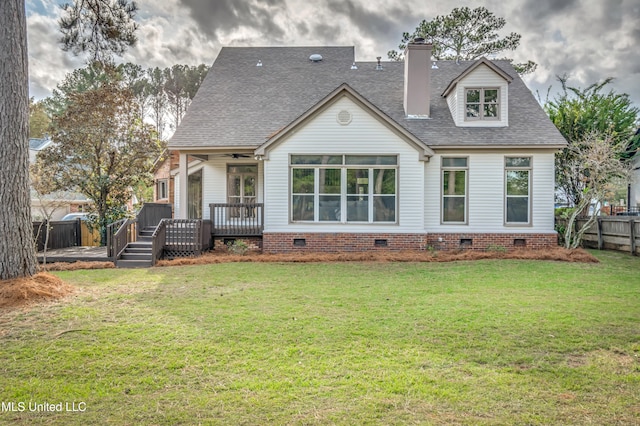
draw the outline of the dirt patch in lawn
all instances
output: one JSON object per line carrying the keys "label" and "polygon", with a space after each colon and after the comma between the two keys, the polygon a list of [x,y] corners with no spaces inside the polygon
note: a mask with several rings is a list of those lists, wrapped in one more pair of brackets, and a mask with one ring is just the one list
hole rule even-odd
{"label": "dirt patch in lawn", "polygon": [[594,256],[582,249],[575,249],[571,250],[558,247],[544,250],[517,250],[508,252],[498,251],[475,251],[471,250],[449,251],[403,251],[393,252],[389,251],[346,253],[307,253],[267,254],[259,252],[249,252],[243,255],[233,254],[223,251],[216,251],[207,253],[199,257],[158,261],[157,266],[197,265],[202,264],[237,262],[359,262],[365,261],[378,262],[446,262],[466,260],[501,259],[546,260],[572,262],[595,263],[600,262]]}
{"label": "dirt patch in lawn", "polygon": [[67,271],[93,269],[103,269],[116,268],[113,262],[84,261],[77,261],[68,263],[64,262],[57,262],[44,265],[40,266],[41,271]]}
{"label": "dirt patch in lawn", "polygon": [[73,292],[74,288],[57,277],[43,272],[27,278],[22,278],[0,281],[0,308],[20,307],[39,302],[55,300],[62,298]]}

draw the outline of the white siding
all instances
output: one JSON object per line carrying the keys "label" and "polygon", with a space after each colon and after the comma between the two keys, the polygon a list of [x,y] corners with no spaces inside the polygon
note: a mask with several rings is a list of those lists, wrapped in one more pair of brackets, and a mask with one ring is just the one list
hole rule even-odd
{"label": "white siding", "polygon": [[[421,231],[423,226],[423,217],[424,193],[423,189],[424,167],[417,150],[384,124],[348,98],[343,97],[313,118],[289,137],[270,149],[265,164],[265,232],[392,232],[396,233]],[[385,154],[398,156],[398,224],[333,224],[311,223],[290,223],[289,205],[290,203],[289,154]],[[340,125],[336,119],[338,112],[346,110],[352,114],[352,122],[347,125]]]}
{"label": "white siding", "polygon": [[[554,231],[554,153],[550,151],[541,152],[523,151],[509,151],[475,152],[468,154],[468,223],[464,225],[441,225],[441,156],[461,156],[460,151],[448,153],[440,152],[425,165],[425,231],[430,232],[475,233],[546,233]],[[532,156],[531,209],[531,224],[523,226],[505,225],[504,210],[505,203],[504,196],[505,192],[504,161],[505,156]]]}
{"label": "white siding", "polygon": [[[447,99],[452,116],[457,126],[464,127],[504,127],[508,126],[508,85],[506,81],[492,70],[485,65],[481,65],[459,81],[453,92],[448,95]],[[465,88],[492,88],[497,86],[500,90],[500,120],[479,120],[465,121]]]}
{"label": "white siding", "polygon": [[[234,159],[227,155],[223,154],[209,154],[209,159],[189,168],[189,174],[196,172],[201,169],[203,174],[203,210],[202,215],[203,219],[210,219],[209,203],[227,203],[227,164],[250,165],[258,164],[257,202],[262,202],[263,198],[262,181],[263,183],[263,167],[262,162],[255,161],[252,157],[246,158]],[[179,183],[180,175],[175,176],[175,211],[178,211],[179,205]]]}
{"label": "white siding", "polygon": [[458,109],[457,105],[458,99],[458,94],[457,90],[453,90],[447,97],[447,102],[452,116],[457,126],[457,117]]}

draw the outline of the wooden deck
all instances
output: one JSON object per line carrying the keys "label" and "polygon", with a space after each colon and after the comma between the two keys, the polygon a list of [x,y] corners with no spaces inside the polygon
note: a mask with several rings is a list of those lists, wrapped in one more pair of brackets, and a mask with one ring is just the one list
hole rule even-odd
{"label": "wooden deck", "polygon": [[[59,249],[51,249],[47,250],[47,263],[62,262],[89,261],[107,262],[112,260],[107,256],[107,247],[78,246],[76,247],[71,247]],[[39,251],[37,254],[39,263],[42,263],[43,259],[43,252]]]}

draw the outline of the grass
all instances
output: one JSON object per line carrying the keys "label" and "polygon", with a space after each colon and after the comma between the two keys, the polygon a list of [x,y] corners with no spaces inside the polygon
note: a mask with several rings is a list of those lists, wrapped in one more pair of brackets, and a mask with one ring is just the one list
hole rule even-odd
{"label": "grass", "polygon": [[[272,264],[235,263],[135,270],[102,270],[55,273],[80,290],[64,302],[0,312],[0,402],[5,403],[0,424],[409,424],[639,424],[640,416],[640,259],[619,253],[593,252],[602,262],[598,264],[572,264],[557,262],[512,260],[442,263],[354,263]],[[29,403],[83,403],[83,412],[29,412]],[[10,402],[25,404],[25,411],[8,411]]]}

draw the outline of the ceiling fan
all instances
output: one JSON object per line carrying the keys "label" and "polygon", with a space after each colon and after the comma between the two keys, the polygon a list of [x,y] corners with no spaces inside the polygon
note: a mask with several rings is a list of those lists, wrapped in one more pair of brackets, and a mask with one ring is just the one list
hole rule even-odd
{"label": "ceiling fan", "polygon": [[225,156],[230,157],[234,159],[245,158],[250,158],[253,156],[249,154],[234,153],[230,153],[232,154],[224,154]]}

